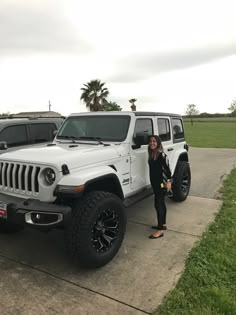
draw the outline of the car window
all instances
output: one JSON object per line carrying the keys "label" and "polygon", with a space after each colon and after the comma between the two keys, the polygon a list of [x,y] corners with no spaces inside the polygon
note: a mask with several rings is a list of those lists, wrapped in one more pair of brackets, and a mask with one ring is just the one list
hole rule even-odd
{"label": "car window", "polygon": [[176,140],[183,139],[184,137],[184,133],[182,120],[178,118],[173,118],[172,120],[173,136],[174,140]]}
{"label": "car window", "polygon": [[139,133],[146,133],[148,135],[152,135],[153,133],[153,128],[152,119],[140,118],[141,119],[137,119],[135,124],[134,137],[136,137],[136,134]]}
{"label": "car window", "polygon": [[158,131],[159,137],[160,137],[162,141],[167,141],[171,139],[170,128],[170,126],[169,119],[165,118],[159,118],[157,119]]}
{"label": "car window", "polygon": [[47,142],[52,141],[54,138],[53,132],[57,129],[56,125],[52,123],[39,123],[35,124],[31,124],[30,127],[30,131],[31,139],[32,143],[36,143]]}
{"label": "car window", "polygon": [[0,141],[6,141],[8,146],[11,147],[15,146],[24,145],[28,144],[27,136],[26,125],[16,125],[14,126],[9,126],[4,128],[0,133]]}

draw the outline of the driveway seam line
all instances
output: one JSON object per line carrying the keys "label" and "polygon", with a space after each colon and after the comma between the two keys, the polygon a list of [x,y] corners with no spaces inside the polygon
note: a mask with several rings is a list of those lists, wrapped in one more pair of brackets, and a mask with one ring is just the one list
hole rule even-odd
{"label": "driveway seam line", "polygon": [[127,306],[135,310],[137,310],[144,313],[145,314],[151,314],[151,313],[131,305],[122,301],[120,301],[114,298],[102,293],[100,293],[96,291],[81,285],[75,283],[69,280],[67,280],[59,276],[52,274],[51,273],[41,269],[34,267],[22,262],[8,257],[1,254],[0,253],[0,258],[2,258],[6,260],[8,260],[26,267],[31,269],[45,274],[56,279],[67,283],[68,284],[75,286],[93,293],[97,294],[101,296],[109,299],[121,304],[125,306]]}
{"label": "driveway seam line", "polygon": [[[167,231],[175,232],[181,234],[187,235],[195,237],[199,237],[197,238],[201,237],[202,234],[200,235],[188,233],[184,232],[171,229],[168,228]],[[138,222],[132,220],[128,220],[128,222],[129,222],[140,225],[147,227],[149,227],[149,225],[144,223]]]}
{"label": "driveway seam line", "polygon": [[[214,193],[217,194],[212,197],[205,197],[201,196],[191,195],[189,193],[188,197],[192,197],[202,199],[206,199],[218,201],[223,201],[222,198],[217,198],[218,190]],[[221,186],[220,184],[219,187]]]}

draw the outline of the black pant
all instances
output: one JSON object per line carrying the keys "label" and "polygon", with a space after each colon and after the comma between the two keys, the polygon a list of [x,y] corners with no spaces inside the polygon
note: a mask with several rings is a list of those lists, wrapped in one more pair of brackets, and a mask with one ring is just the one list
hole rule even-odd
{"label": "black pant", "polygon": [[162,230],[164,225],[166,224],[166,210],[167,212],[165,201],[165,197],[166,191],[163,189],[159,190],[154,191],[155,199],[155,203],[154,203],[157,214],[157,228],[158,230]]}

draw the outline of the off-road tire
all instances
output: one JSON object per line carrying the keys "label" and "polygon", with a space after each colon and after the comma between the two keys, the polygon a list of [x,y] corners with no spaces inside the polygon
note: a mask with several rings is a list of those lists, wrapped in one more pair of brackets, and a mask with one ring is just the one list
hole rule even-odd
{"label": "off-road tire", "polygon": [[177,164],[173,179],[173,187],[172,189],[173,195],[169,198],[175,201],[180,202],[184,201],[187,197],[189,193],[191,181],[191,173],[189,163],[186,161],[179,161]]}
{"label": "off-road tire", "polygon": [[24,226],[20,225],[7,222],[5,219],[0,219],[0,233],[15,233],[20,231],[24,229]]}
{"label": "off-road tire", "polygon": [[[126,217],[122,201],[115,195],[111,193],[100,191],[94,191],[86,194],[74,204],[71,222],[68,225],[65,230],[66,247],[70,255],[76,263],[85,268],[95,268],[100,267],[106,264],[115,256],[119,249],[124,238],[126,227]],[[107,244],[111,237],[112,239],[111,243]],[[101,249],[102,244],[106,245]]]}

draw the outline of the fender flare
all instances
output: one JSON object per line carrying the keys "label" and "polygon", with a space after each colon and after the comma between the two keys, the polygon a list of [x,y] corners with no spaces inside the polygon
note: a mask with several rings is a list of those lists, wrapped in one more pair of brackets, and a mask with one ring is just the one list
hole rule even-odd
{"label": "fender flare", "polygon": [[[122,199],[124,199],[124,195],[117,171],[112,165],[103,166],[94,168],[80,170],[77,172],[63,176],[59,182],[58,182],[56,190],[57,196],[60,190],[59,187],[66,186],[72,188],[71,190],[67,190],[68,194],[66,194],[69,198],[69,195],[75,197],[82,194],[87,191],[96,190],[102,190],[110,192],[115,194]],[[73,188],[79,186],[84,186],[85,188],[78,194]]]}

